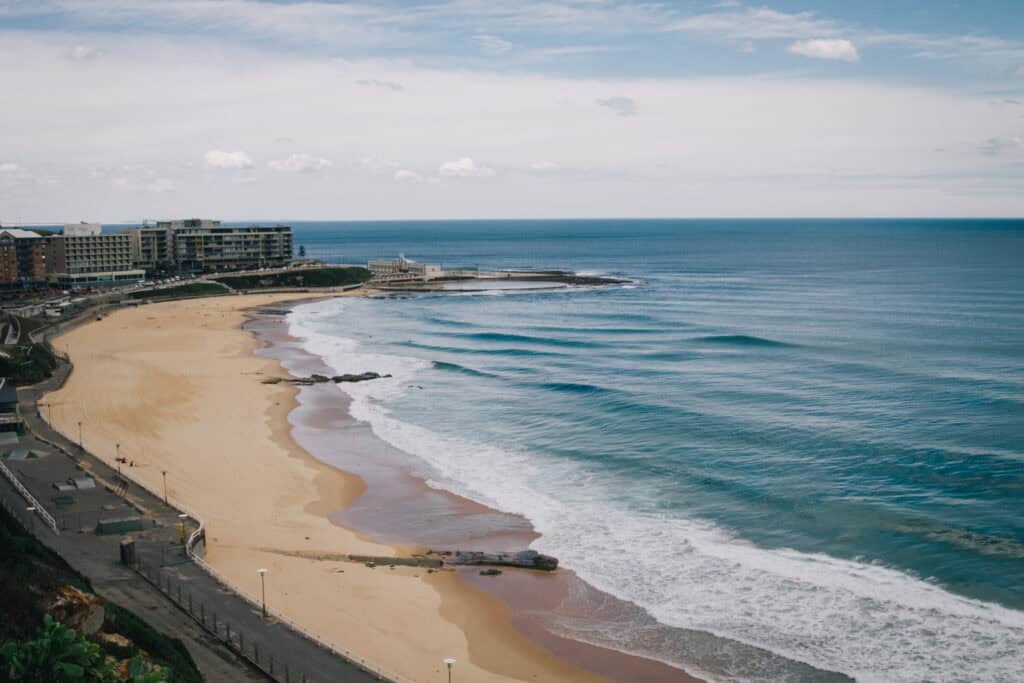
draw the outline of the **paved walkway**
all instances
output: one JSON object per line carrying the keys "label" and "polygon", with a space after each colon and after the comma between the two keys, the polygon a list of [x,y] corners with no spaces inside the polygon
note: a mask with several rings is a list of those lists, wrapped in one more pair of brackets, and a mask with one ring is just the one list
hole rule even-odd
{"label": "paved walkway", "polygon": [[[263,617],[259,609],[226,588],[186,557],[178,538],[179,511],[135,484],[120,480],[117,472],[49,427],[36,413],[38,398],[62,385],[69,373],[69,366],[62,361],[54,377],[37,385],[19,389],[19,403],[29,431],[17,446],[47,454],[41,458],[18,461],[5,461],[35,498],[57,519],[63,533],[54,536],[39,519],[18,515],[44,543],[55,550],[74,568],[89,579],[98,593],[135,612],[168,635],[182,639],[208,681],[276,680],[299,683],[368,682],[380,679],[322,647],[286,625]],[[93,531],[98,518],[140,516],[146,529],[134,533],[139,572],[119,564],[119,535],[98,535]],[[53,484],[84,475],[95,478],[97,489],[59,494]],[[10,507],[27,505],[4,478],[0,478],[0,495]],[[15,446],[3,446],[0,452],[9,452]]]}

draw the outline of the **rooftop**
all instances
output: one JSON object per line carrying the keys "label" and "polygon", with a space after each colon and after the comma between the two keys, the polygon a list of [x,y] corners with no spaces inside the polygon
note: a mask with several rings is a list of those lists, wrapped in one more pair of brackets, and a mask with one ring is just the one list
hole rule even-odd
{"label": "rooftop", "polygon": [[16,228],[4,228],[0,230],[0,234],[7,234],[17,239],[30,238],[41,238],[41,235],[33,231]]}

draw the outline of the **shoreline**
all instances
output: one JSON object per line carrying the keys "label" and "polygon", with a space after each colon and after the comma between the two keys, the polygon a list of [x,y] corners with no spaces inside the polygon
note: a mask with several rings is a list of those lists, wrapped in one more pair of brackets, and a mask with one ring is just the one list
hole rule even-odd
{"label": "shoreline", "polygon": [[[441,680],[443,657],[456,657],[460,675],[479,681],[520,680],[598,681],[607,679],[574,666],[517,630],[507,606],[453,570],[428,574],[418,567],[374,568],[335,559],[338,553],[389,556],[409,553],[415,546],[374,543],[328,519],[332,512],[347,509],[367,491],[363,479],[322,462],[295,443],[289,417],[300,404],[298,387],[260,384],[253,375],[270,375],[280,363],[259,355],[260,341],[244,327],[252,309],[323,298],[304,294],[266,294],[160,303],[120,310],[65,333],[77,368],[65,386],[47,397],[55,406],[53,425],[67,435],[82,420],[84,445],[108,463],[113,461],[115,443],[139,465],[132,474],[152,490],[158,490],[161,469],[169,469],[168,490],[203,517],[207,530],[207,561],[252,598],[259,589],[255,567],[269,567],[267,599],[289,618],[400,675],[417,680]],[[671,669],[673,680],[693,680],[681,670],[616,652],[611,655]]]}
{"label": "shoreline", "polygon": [[[415,457],[398,450],[372,433],[370,426],[351,417],[348,408],[352,399],[337,387],[329,383],[296,387],[298,407],[289,416],[295,439],[314,457],[367,482],[367,493],[348,509],[337,509],[330,520],[371,542],[393,544],[413,551],[466,549],[492,551],[514,551],[528,548],[540,535],[526,518],[497,510],[443,489],[432,488],[409,464]],[[455,572],[464,590],[478,591],[503,605],[516,631],[573,665],[613,680],[658,682],[665,681],[694,682],[701,681],[677,665],[560,634],[552,625],[560,618],[631,627],[639,609],[589,585],[568,568],[547,572],[502,568],[503,576],[490,578],[479,575],[479,567],[456,567]],[[278,312],[261,316],[257,310],[245,327],[264,343],[261,355],[276,359],[292,377],[335,372],[319,357],[307,351],[284,328],[284,317]],[[336,453],[339,433],[346,446],[344,456]]]}

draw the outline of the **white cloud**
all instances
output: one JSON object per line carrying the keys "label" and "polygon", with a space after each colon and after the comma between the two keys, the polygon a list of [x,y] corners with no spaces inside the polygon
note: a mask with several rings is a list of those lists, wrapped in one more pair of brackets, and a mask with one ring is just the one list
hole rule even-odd
{"label": "white cloud", "polygon": [[637,112],[636,102],[632,98],[623,96],[612,96],[612,97],[596,99],[596,103],[611,110],[620,116],[627,117],[635,115]]}
{"label": "white cloud", "polygon": [[860,56],[856,47],[850,40],[842,39],[812,39],[794,42],[786,48],[790,53],[812,58],[842,61],[853,63],[860,61]]}
{"label": "white cloud", "polygon": [[1018,136],[998,136],[987,139],[978,149],[984,154],[992,156],[1015,152],[1024,151],[1024,139]]}
{"label": "white cloud", "polygon": [[377,79],[360,79],[355,82],[359,85],[373,87],[382,88],[396,92],[401,92],[405,90],[404,86],[400,83],[389,81],[385,81]]}
{"label": "white cloud", "polygon": [[536,171],[551,171],[559,168],[558,164],[549,160],[541,160],[530,163],[530,169]]}
{"label": "white cloud", "polygon": [[1013,75],[1018,76],[1024,77],[1024,64],[1018,64],[1012,71]]}
{"label": "white cloud", "polygon": [[76,45],[68,50],[65,54],[68,59],[75,61],[90,61],[102,57],[105,53],[104,51],[87,45]]}
{"label": "white cloud", "polygon": [[495,170],[486,166],[478,165],[472,158],[464,157],[457,160],[442,163],[439,168],[439,174],[443,177],[490,177],[495,175]]}
{"label": "white cloud", "polygon": [[395,171],[393,178],[396,182],[415,183],[419,183],[424,181],[423,176],[413,171],[405,169],[400,169]]}
{"label": "white cloud", "polygon": [[366,156],[359,161],[360,165],[375,174],[387,173],[399,166],[398,162],[388,159],[381,158],[376,156]]}
{"label": "white cloud", "polygon": [[173,191],[175,188],[175,184],[172,180],[165,178],[158,178],[147,184],[146,189],[154,193],[163,193]]}
{"label": "white cloud", "polygon": [[[345,217],[360,218],[468,217],[489,215],[504,198],[517,196],[508,217],[631,215],[863,215],[869,212],[896,215],[922,211],[935,215],[1024,215],[1024,179],[1013,165],[1020,153],[986,156],[978,150],[987,139],[1022,134],[1020,107],[993,106],[994,94],[837,78],[804,79],[800,76],[606,79],[425,67],[414,63],[360,59],[342,63],[303,52],[254,51],[200,35],[187,43],[157,36],[91,35],[89,42],[111,55],[84,69],[70,68],[58,45],[23,32],[0,32],[0,77],[7,92],[32,92],[15,107],[0,107],[0,160],[63,179],[56,189],[0,173],[0,211],[40,221],[91,215],[106,220],[173,212],[186,203],[192,213],[238,219],[266,216],[318,219],[338,218],[337,186],[346,188]],[[284,191],[288,175],[268,172],[266,160],[285,158],[295,150],[335,160],[332,184],[299,193]],[[262,172],[204,170],[207,149],[259,161]],[[624,119],[594,102],[618,94],[643,104],[643,118]],[[473,166],[448,172],[495,174],[479,181],[438,175],[439,160],[458,160],[452,150],[474,158]],[[402,168],[446,184],[435,192],[414,192],[394,176]],[[359,78],[410,84],[404,96],[354,83]],[[146,184],[162,177],[178,183],[175,192],[146,193]],[[189,116],[171,107],[140,107],[135,102],[188,101]],[[540,160],[556,160],[560,170],[544,173],[529,167]],[[132,179],[125,192],[109,185],[115,176]],[[296,137],[296,145],[283,147],[274,140],[284,133]],[[103,180],[89,179],[89,168],[109,169]],[[387,160],[376,173],[359,159]],[[67,101],[75,101],[75,116],[67,117]],[[124,169],[127,164],[155,171]]]}
{"label": "white cloud", "polygon": [[740,43],[737,47],[738,51],[747,54],[752,54],[756,52],[756,46],[754,42],[750,40],[747,40]]}
{"label": "white cloud", "polygon": [[512,50],[514,46],[511,42],[495,35],[483,34],[477,34],[472,37],[482,52],[492,55],[498,55],[506,53]]}
{"label": "white cloud", "polygon": [[21,170],[19,165],[13,162],[0,162],[0,174],[12,175],[17,173]]}
{"label": "white cloud", "polygon": [[217,149],[206,151],[204,158],[207,165],[214,168],[227,169],[243,169],[250,168],[254,165],[252,160],[246,152],[236,151],[231,152]]}
{"label": "white cloud", "polygon": [[278,172],[297,173],[308,173],[321,171],[333,166],[333,161],[323,158],[315,157],[311,155],[303,153],[293,154],[283,159],[273,160],[268,163],[268,167]]}
{"label": "white cloud", "polygon": [[748,8],[741,11],[712,12],[685,17],[666,26],[664,30],[715,35],[727,40],[761,39],[791,39],[808,35],[831,36],[839,30],[836,22],[817,18],[813,12],[788,13],[765,8]]}

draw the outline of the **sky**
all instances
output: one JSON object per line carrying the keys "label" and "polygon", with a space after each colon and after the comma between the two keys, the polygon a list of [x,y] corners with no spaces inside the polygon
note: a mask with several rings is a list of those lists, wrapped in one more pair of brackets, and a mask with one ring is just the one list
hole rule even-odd
{"label": "sky", "polygon": [[605,217],[1024,217],[1024,1],[870,0],[663,1],[587,0],[455,0],[356,2],[321,0],[0,0],[0,225],[98,221],[116,223],[183,217],[312,220]]}

